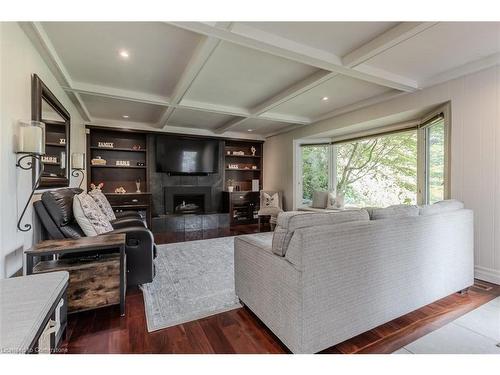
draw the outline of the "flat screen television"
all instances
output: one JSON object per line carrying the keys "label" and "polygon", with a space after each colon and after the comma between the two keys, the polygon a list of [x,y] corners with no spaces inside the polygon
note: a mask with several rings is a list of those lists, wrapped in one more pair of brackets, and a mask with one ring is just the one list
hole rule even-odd
{"label": "flat screen television", "polygon": [[156,168],[157,172],[173,174],[174,175],[204,175],[218,173],[218,167],[219,141],[214,139],[192,138],[187,137],[156,135]]}

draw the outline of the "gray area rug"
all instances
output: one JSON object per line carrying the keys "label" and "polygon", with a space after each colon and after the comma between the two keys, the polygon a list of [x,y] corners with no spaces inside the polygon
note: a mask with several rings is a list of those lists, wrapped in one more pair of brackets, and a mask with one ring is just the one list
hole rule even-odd
{"label": "gray area rug", "polygon": [[234,237],[218,238],[170,244],[158,246],[158,255],[155,260],[156,270],[156,276],[152,283],[142,285],[146,314],[148,331],[150,332],[201,318],[240,307],[234,288]]}

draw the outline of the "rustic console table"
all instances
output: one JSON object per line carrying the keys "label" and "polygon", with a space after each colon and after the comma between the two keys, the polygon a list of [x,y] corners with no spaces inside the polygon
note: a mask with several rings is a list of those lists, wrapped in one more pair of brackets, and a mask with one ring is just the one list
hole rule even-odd
{"label": "rustic console table", "polygon": [[[40,242],[25,252],[26,256],[27,274],[58,271],[62,269],[67,269],[70,273],[70,278],[68,292],[69,303],[71,306],[72,290],[72,274],[82,269],[82,264],[89,268],[93,266],[102,268],[104,273],[108,272],[113,274],[112,258],[108,255],[115,250],[117,261],[119,258],[119,297],[120,311],[121,317],[125,315],[126,272],[126,258],[125,249],[126,239],[125,234],[106,234],[93,237],[83,237],[79,239],[72,239],[50,240]],[[51,256],[59,256],[65,254],[88,253],[91,252],[102,252],[107,254],[93,262],[82,262],[78,265],[76,261],[70,262],[66,260],[56,260],[40,262],[36,265],[34,263],[34,257]],[[115,304],[111,299],[108,304]]]}

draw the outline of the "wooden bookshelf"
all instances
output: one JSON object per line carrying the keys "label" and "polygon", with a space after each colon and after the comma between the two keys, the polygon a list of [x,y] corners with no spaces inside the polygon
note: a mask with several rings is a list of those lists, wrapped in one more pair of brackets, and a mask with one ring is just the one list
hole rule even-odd
{"label": "wooden bookshelf", "polygon": [[[225,166],[224,174],[225,190],[223,196],[223,203],[224,209],[230,213],[231,225],[258,223],[256,214],[259,209],[259,192],[262,188],[263,184],[263,142],[259,141],[225,140],[224,158]],[[252,179],[259,180],[259,187],[258,191],[252,191]],[[233,192],[228,192],[228,180],[232,178],[234,188]],[[229,165],[237,165],[237,168],[230,168]],[[252,147],[255,147],[255,154],[252,153]]]}
{"label": "wooden bookshelf", "polygon": [[[147,222],[151,224],[151,197],[149,185],[149,174],[148,170],[149,160],[149,155],[147,151],[147,134],[142,132],[136,132],[125,130],[95,128],[88,126],[87,145],[88,187],[90,191],[90,184],[104,183],[102,190],[115,210],[130,210],[145,211]],[[106,160],[106,164],[92,164],[92,160],[99,157]],[[122,187],[126,190],[125,194],[116,193],[114,189]],[[131,165],[116,165],[116,161],[128,161]],[[98,145],[101,143],[112,143],[114,147],[103,147]],[[137,192],[136,181],[140,178],[140,192]]]}

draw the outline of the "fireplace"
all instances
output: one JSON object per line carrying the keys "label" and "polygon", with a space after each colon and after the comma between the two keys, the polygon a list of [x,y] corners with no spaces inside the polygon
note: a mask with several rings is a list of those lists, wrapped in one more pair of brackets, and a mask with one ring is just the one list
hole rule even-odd
{"label": "fireplace", "polygon": [[211,186],[176,185],[178,186],[168,186],[164,187],[164,196],[165,214],[204,214],[216,212],[214,210],[212,190]]}
{"label": "fireplace", "polygon": [[197,214],[205,212],[205,199],[204,194],[173,194],[173,205],[175,214]]}

